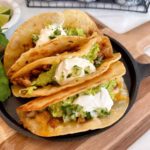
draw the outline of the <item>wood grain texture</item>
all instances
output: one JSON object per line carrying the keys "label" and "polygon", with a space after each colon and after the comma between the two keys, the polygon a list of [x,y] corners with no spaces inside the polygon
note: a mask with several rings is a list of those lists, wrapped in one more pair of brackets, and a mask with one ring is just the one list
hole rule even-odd
{"label": "wood grain texture", "polygon": [[[130,145],[140,136],[146,131],[150,128],[150,99],[149,101],[150,93],[150,76],[142,82],[140,86],[139,91],[136,102],[133,107],[130,111],[121,121],[111,128],[101,133],[99,131],[82,136],[78,137],[71,138],[61,139],[54,138],[48,141],[44,140],[37,140],[26,137],[18,133],[12,129],[8,127],[4,121],[0,117],[0,150],[39,150],[92,150],[124,150]],[[149,32],[150,26],[150,22],[149,22],[127,33],[118,35],[107,28],[103,28],[103,32],[113,37],[122,43],[131,53],[137,60],[146,63],[150,62],[150,58],[143,54],[144,47],[150,44],[150,36]]]}

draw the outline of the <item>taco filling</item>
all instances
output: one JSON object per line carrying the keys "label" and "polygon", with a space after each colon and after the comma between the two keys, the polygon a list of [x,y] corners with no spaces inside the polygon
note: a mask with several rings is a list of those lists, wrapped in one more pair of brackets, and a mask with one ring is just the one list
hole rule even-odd
{"label": "taco filling", "polygon": [[[122,78],[116,78],[109,81],[105,81],[97,86],[90,88],[79,93],[68,97],[63,100],[59,100],[55,103],[49,96],[49,100],[45,98],[52,103],[48,105],[41,109],[35,108],[40,106],[35,104],[40,104],[45,105],[43,100],[35,100],[31,105],[31,102],[24,105],[19,108],[17,108],[17,112],[24,127],[28,129],[35,134],[42,136],[51,136],[62,135],[72,133],[80,132],[92,129],[103,128],[113,123],[121,117],[125,111],[128,105],[128,94]],[[29,111],[33,108],[36,110]]]}
{"label": "taco filling", "polygon": [[76,57],[68,58],[62,61],[58,64],[56,64],[52,65],[50,69],[48,71],[40,73],[38,77],[35,81],[33,81],[32,85],[39,86],[44,86],[54,81],[58,83],[60,85],[62,85],[71,80],[77,79],[78,77],[82,77],[88,74],[90,74],[96,71],[96,67],[98,67],[102,61],[100,58],[98,62],[98,52],[100,52],[100,50],[98,44],[95,44],[91,49],[88,54],[81,57]]}
{"label": "taco filling", "polygon": [[42,87],[47,85],[50,84],[59,86],[60,85],[64,85],[74,80],[78,80],[78,78],[86,76],[92,73],[96,72],[96,68],[100,66],[103,60],[103,57],[101,53],[100,54],[100,49],[98,44],[94,44],[91,48],[89,52],[85,55],[79,57],[79,56],[68,58],[65,59],[58,63],[59,64],[56,63],[50,66],[44,66],[43,71],[42,70],[38,70],[32,71],[32,76],[29,77],[32,78],[31,81],[27,79],[28,80],[22,80],[18,78],[18,83],[22,85],[28,87],[21,90],[23,93],[26,92],[29,94],[32,94],[32,91],[37,89],[38,87]]}
{"label": "taco filling", "polygon": [[[32,50],[38,52],[39,52],[41,48],[45,50],[40,56],[36,55],[36,58],[34,60],[41,58],[41,55],[44,54],[49,53],[49,56],[53,55],[52,51],[56,49],[58,43],[61,43],[62,47],[64,46],[63,42],[67,44],[67,47],[73,47],[76,45],[78,45],[78,41],[75,39],[78,39],[80,43],[86,42],[86,39],[96,32],[100,33],[101,35],[103,34],[99,31],[97,26],[95,22],[85,13],[79,10],[66,10],[62,12],[52,12],[42,13],[38,15],[34,16],[21,25],[13,35],[9,42],[5,51],[4,64],[6,72],[8,72],[10,68],[14,65],[23,54],[29,51],[30,51],[30,55]],[[71,42],[73,40],[73,44],[66,42],[67,38],[71,38]],[[51,49],[51,43],[55,42],[55,47]],[[26,63],[25,63],[21,65],[19,69],[26,65]],[[31,56],[27,55],[27,60],[28,58],[30,63],[31,61],[30,62],[30,57]],[[55,37],[59,37],[58,42],[57,41]],[[12,70],[15,71],[17,70]]]}
{"label": "taco filling", "polygon": [[55,38],[59,36],[85,36],[84,30],[80,28],[65,28],[60,24],[50,24],[52,25],[47,25],[45,28],[41,29],[40,34],[32,34],[32,38],[33,44],[34,42],[36,46],[39,46],[46,43]]}
{"label": "taco filling", "polygon": [[84,122],[87,120],[89,120],[96,117],[104,117],[110,114],[111,113],[111,109],[114,103],[113,101],[114,99],[114,95],[113,91],[117,84],[115,80],[113,80],[111,81],[93,88],[91,88],[87,90],[86,91],[67,98],[66,100],[53,104],[50,106],[46,108],[50,114],[53,118],[62,120],[63,122],[76,121],[80,122]]}

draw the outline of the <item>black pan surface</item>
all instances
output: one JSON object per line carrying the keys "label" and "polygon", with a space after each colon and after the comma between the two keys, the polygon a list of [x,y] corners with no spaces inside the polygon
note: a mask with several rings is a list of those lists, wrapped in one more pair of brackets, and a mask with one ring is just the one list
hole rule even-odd
{"label": "black pan surface", "polygon": [[[114,51],[119,52],[122,54],[122,58],[121,60],[125,65],[127,71],[125,77],[124,75],[124,79],[128,89],[130,98],[130,102],[125,114],[121,117],[123,118],[131,108],[135,101],[138,90],[139,85],[141,80],[145,77],[146,77],[150,75],[150,64],[141,64],[135,61],[131,55],[129,53],[120,43],[113,39],[114,38],[109,37],[111,41]],[[0,102],[0,114],[2,118],[6,121],[8,125],[22,134],[33,138],[44,139],[48,140],[52,140],[52,138],[45,138],[34,135],[28,131],[29,130],[24,129],[22,125],[20,125],[18,117],[16,113],[16,108],[21,105],[27,102],[27,100],[23,99],[19,99],[15,97],[11,96],[5,103]],[[72,137],[76,136],[75,137],[83,135],[88,135],[92,133],[96,134],[98,131],[98,133],[102,132],[108,128],[110,128],[112,125],[108,127],[103,129],[99,129],[95,131],[89,131],[85,133],[81,133],[73,135],[70,136]],[[116,124],[120,119],[115,123]],[[66,136],[62,136],[65,137],[66,139]]]}

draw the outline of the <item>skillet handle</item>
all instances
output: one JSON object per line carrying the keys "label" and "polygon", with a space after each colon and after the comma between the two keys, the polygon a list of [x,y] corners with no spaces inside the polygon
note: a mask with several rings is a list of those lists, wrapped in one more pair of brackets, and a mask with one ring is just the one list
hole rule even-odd
{"label": "skillet handle", "polygon": [[138,67],[140,76],[142,77],[140,78],[145,78],[149,76],[150,76],[150,64],[144,64],[137,62]]}

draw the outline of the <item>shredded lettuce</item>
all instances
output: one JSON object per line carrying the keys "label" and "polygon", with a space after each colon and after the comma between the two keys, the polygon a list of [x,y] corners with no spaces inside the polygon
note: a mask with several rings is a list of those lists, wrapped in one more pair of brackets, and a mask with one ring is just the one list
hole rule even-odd
{"label": "shredded lettuce", "polygon": [[98,53],[100,50],[99,46],[96,42],[91,48],[87,55],[84,55],[83,58],[87,59],[92,63],[94,63],[94,61],[97,57]]}
{"label": "shredded lettuce", "polygon": [[69,28],[65,29],[65,30],[68,36],[85,36],[84,30],[80,28]]}

